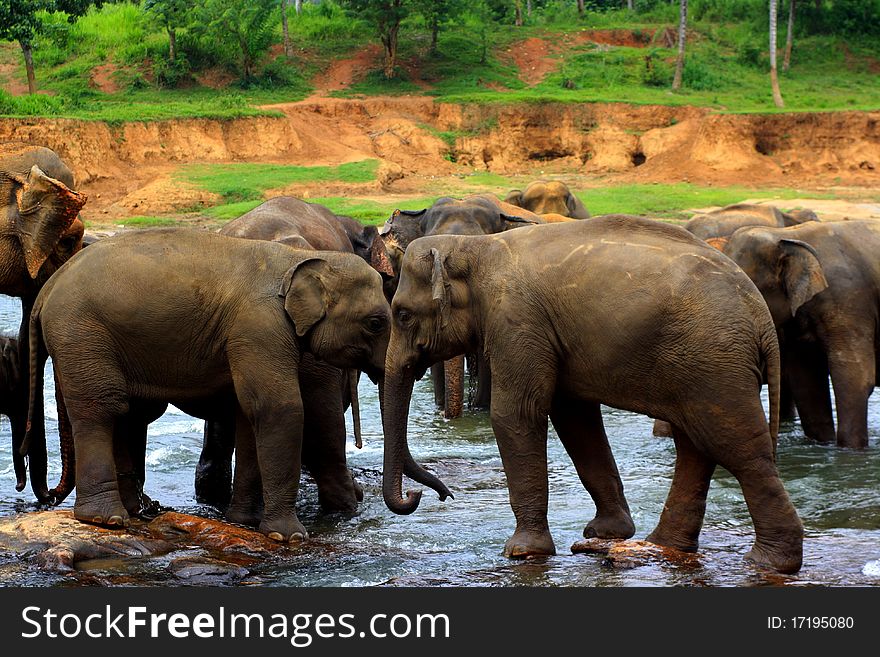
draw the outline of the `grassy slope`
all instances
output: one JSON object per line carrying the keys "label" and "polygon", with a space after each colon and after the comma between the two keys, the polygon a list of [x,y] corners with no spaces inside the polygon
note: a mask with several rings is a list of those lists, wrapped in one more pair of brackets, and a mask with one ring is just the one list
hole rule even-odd
{"label": "grassy slope", "polygon": [[[560,44],[580,29],[629,29],[651,33],[674,22],[671,17],[660,13],[650,22],[634,23],[627,11],[588,15],[582,20],[563,14],[555,22],[522,27],[496,26],[487,34],[490,55],[482,62],[481,31],[472,20],[448,27],[441,35],[439,53],[429,54],[427,32],[416,19],[405,23],[401,35],[401,77],[390,83],[376,70],[343,94],[427,93],[408,78],[407,70],[418,68],[437,99],[453,102],[621,101],[639,103],[703,105],[734,112],[775,111],[770,97],[765,55],[751,25],[693,24],[683,92],[674,94],[669,91],[674,51],[654,45],[648,48],[598,47],[589,44],[573,45],[556,54],[560,68],[535,87],[528,88],[518,78],[507,51],[528,36],[540,36]],[[308,4],[302,16],[291,15],[292,38],[298,52],[291,63],[280,57],[270,62],[260,79],[247,88],[235,86],[217,91],[190,82],[187,88],[160,90],[155,83],[156,62],[161,62],[168,44],[164,32],[148,23],[135,5],[115,4],[89,14],[71,27],[53,24],[54,37],[44,39],[36,53],[38,85],[54,95],[14,99],[0,92],[0,115],[53,115],[117,121],[199,116],[230,117],[263,112],[256,105],[301,99],[309,93],[311,76],[328,66],[332,59],[348,55],[374,40],[372,29],[337,12],[327,17]],[[879,44],[846,42],[828,37],[812,37],[797,40],[792,71],[781,78],[788,110],[880,109]],[[113,62],[118,93],[104,94],[89,85],[89,75],[94,66]],[[20,53],[11,43],[0,47],[0,62],[18,63],[15,75],[23,81]],[[191,62],[197,70],[209,64],[204,53],[192,51]]]}

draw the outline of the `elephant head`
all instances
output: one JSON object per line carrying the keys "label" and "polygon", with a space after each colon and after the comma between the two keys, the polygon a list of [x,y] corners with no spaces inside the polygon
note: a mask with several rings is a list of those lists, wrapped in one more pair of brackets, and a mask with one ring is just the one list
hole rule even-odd
{"label": "elephant head", "polygon": [[449,242],[457,239],[449,236],[423,238],[412,243],[403,258],[399,286],[392,303],[392,328],[386,363],[386,376],[383,394],[383,422],[385,434],[383,493],[386,504],[394,513],[409,514],[417,508],[421,493],[408,493],[405,501],[402,495],[402,473],[430,487],[439,493],[441,500],[451,495],[445,485],[414,462],[407,445],[407,418],[414,382],[423,376],[429,365],[477,349],[475,320],[471,305],[471,293],[466,279],[470,266],[470,256],[465,251],[448,249]]}
{"label": "elephant head", "polygon": [[784,229],[743,228],[734,233],[724,248],[724,253],[736,262],[756,285],[766,302],[776,326],[779,327],[796,315],[798,309],[828,287],[818,254],[812,246],[800,240],[788,238]]}
{"label": "elephant head", "polygon": [[379,274],[362,260],[349,254],[327,254],[322,257],[308,257],[287,271],[281,282],[278,295],[284,299],[285,311],[293,322],[297,336],[306,343],[308,351],[329,364],[341,368],[357,368],[367,373],[374,382],[380,380],[384,371],[385,356],[390,332],[390,312],[383,294]]}
{"label": "elephant head", "polygon": [[566,184],[558,181],[536,181],[529,184],[524,191],[518,190],[512,190],[505,199],[507,203],[526,209],[539,215],[550,214],[559,215],[576,219],[585,219],[591,216],[583,204],[571,191]]}

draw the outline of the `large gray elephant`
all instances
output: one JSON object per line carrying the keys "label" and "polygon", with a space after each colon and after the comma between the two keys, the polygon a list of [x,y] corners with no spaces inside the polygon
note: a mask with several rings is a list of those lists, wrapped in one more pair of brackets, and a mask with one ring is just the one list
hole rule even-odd
{"label": "large gray elephant", "polygon": [[[880,224],[872,222],[835,222],[831,223],[811,223],[788,228],[743,228],[734,233],[723,251],[745,271],[764,296],[778,331],[794,400],[806,435],[821,442],[836,442],[841,446],[862,448],[868,445],[867,420],[867,400],[878,381],[880,350]],[[828,384],[829,372],[834,390],[838,425],[835,433]]]}
{"label": "large gray elephant", "polygon": [[[443,234],[476,235],[492,234],[543,222],[537,215],[499,200],[493,196],[486,194],[470,196],[459,200],[448,197],[439,198],[431,207],[416,211],[396,210],[379,232],[385,243],[385,254],[394,273],[393,277],[386,280],[386,294],[390,300],[396,290],[402,258],[408,245],[416,238]],[[436,404],[442,408],[446,418],[460,417],[463,409],[464,358],[461,353],[446,362],[437,364],[431,369]],[[470,367],[476,386],[473,403],[476,408],[488,408],[491,386],[490,369],[481,354],[469,354]]]}
{"label": "large gray elephant", "polygon": [[[18,335],[19,362],[28,362],[27,322],[36,295],[51,275],[80,249],[84,227],[77,215],[87,200],[85,195],[73,191],[74,175],[51,149],[18,142],[0,143],[0,224],[0,294],[19,297],[22,305],[22,320]],[[45,444],[41,446],[38,438],[26,465],[21,450],[23,432],[13,431],[12,451],[17,490],[22,490],[26,482],[26,467],[30,469],[33,491],[38,500],[45,502],[51,499],[49,491],[38,483],[45,480],[47,464]],[[19,395],[27,396],[26,381]],[[12,405],[20,403],[20,398],[7,401]]]}
{"label": "large gray elephant", "polygon": [[[321,507],[328,512],[354,513],[364,492],[350,474],[346,464],[344,413],[350,402],[352,406],[356,444],[361,445],[356,369],[346,371],[318,361],[306,353],[300,367],[300,388],[304,396],[304,442],[303,463],[317,483]],[[294,197],[280,196],[269,200],[223,227],[220,233],[228,236],[277,242],[301,249],[355,253],[387,277],[393,273],[387,260],[375,259],[383,253],[373,248],[373,242],[379,238],[376,226],[363,226],[351,218],[337,215],[324,206],[306,202]],[[232,485],[232,457],[234,449],[234,415],[224,421],[206,421],[204,443],[196,473],[195,488],[198,501],[225,508],[230,501]]]}
{"label": "large gray elephant", "polygon": [[523,190],[513,190],[505,197],[505,202],[528,210],[539,215],[554,214],[575,219],[585,219],[590,218],[590,214],[582,202],[569,188],[565,183],[558,181],[547,181],[539,180],[531,183]]}
{"label": "large gray elephant", "polygon": [[[635,217],[607,216],[589,221],[530,227],[491,236],[434,236],[413,241],[404,256],[399,286],[392,303],[392,329],[387,358],[383,411],[385,442],[383,492],[388,508],[404,515],[417,509],[421,492],[402,495],[401,473],[411,456],[407,444],[407,417],[414,382],[432,363],[466,351],[484,351],[492,369],[491,419],[507,479],[517,529],[505,545],[505,555],[516,557],[556,553],[547,522],[548,489],[546,443],[548,415],[596,506],[596,517],[585,527],[584,536],[629,537],[634,527],[602,422],[600,403],[667,420],[673,424],[677,457],[671,489],[658,524],[647,540],[683,550],[696,550],[710,481],[717,464],[729,470],[739,481],[758,535],[748,558],[785,573],[799,570],[802,558],[802,525],[780,480],[775,463],[780,359],[773,322],[758,289],[732,261],[680,228]],[[766,371],[770,392],[770,421],[766,420],[759,393]]]}
{"label": "large gray elephant", "polygon": [[65,265],[45,286],[36,300],[30,323],[31,357],[31,394],[28,441],[42,406],[42,364],[51,355],[73,433],[76,450],[77,520],[109,526],[123,526],[141,508],[137,488],[129,483],[136,476],[145,420],[161,412],[169,401],[196,417],[215,419],[235,409],[236,467],[232,500],[226,515],[232,521],[259,526],[260,531],[277,540],[300,540],[308,536],[295,511],[301,464],[304,410],[297,367],[305,352],[340,368],[358,367],[377,380],[382,376],[389,329],[388,305],[382,293],[381,277],[359,258],[349,254],[301,251],[269,242],[239,239],[193,230],[163,229],[119,235],[96,243]]}

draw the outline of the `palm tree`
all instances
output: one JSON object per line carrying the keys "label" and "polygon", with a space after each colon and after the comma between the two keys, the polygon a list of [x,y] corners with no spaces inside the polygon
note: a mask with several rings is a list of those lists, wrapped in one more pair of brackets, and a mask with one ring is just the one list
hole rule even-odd
{"label": "palm tree", "polygon": [[774,102],[776,106],[780,108],[784,107],[784,101],[781,95],[779,84],[777,66],[777,0],[770,0],[769,5],[769,16],[770,22],[769,29],[770,39],[769,48],[771,71],[771,83]]}
{"label": "palm tree", "polygon": [[791,62],[791,57],[793,41],[793,29],[795,16],[796,0],[790,0],[789,14],[787,30],[787,34],[784,58],[783,67],[783,71],[786,72],[789,70]]}
{"label": "palm tree", "polygon": [[680,5],[680,20],[678,34],[678,56],[673,80],[672,89],[677,90],[681,88],[685,55],[686,31],[688,4],[687,0],[681,0]]}

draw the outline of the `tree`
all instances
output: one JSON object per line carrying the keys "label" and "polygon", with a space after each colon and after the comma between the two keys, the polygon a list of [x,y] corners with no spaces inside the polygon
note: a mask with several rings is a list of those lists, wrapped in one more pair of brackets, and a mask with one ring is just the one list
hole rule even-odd
{"label": "tree", "polygon": [[784,103],[779,86],[777,66],[777,0],[770,0],[769,5],[769,47],[771,74],[771,84],[773,97],[775,105],[780,108],[784,107]]}
{"label": "tree", "polygon": [[793,39],[793,31],[795,16],[796,0],[790,0],[789,13],[786,42],[783,66],[783,71],[787,73],[790,68]]}
{"label": "tree", "polygon": [[627,0],[627,7],[629,11],[633,11],[634,9],[634,0]]}
{"label": "tree", "polygon": [[439,33],[442,26],[446,25],[461,12],[467,0],[416,0],[417,9],[424,18],[426,23],[431,31],[431,42],[430,49],[432,53],[437,53]]}
{"label": "tree", "polygon": [[[282,31],[283,37],[283,43],[285,55],[288,58],[292,56],[292,46],[289,33],[287,10],[289,4],[289,0],[281,0]],[[299,13],[299,9],[297,9],[297,13]]]}
{"label": "tree", "polygon": [[0,0],[0,40],[17,42],[21,49],[25,63],[29,93],[33,95],[36,91],[36,84],[33,60],[33,50],[36,38],[41,31],[42,25],[37,12],[44,11],[52,13],[63,12],[67,14],[68,21],[72,23],[86,12],[91,5],[101,6],[100,0]]}
{"label": "tree", "polygon": [[247,81],[254,77],[257,63],[272,42],[272,17],[277,8],[277,0],[250,0],[239,2],[230,2],[226,0],[203,0],[193,6],[192,20],[189,29],[203,40],[212,43],[217,48],[230,47],[236,51],[243,80]]}
{"label": "tree", "polygon": [[176,59],[176,30],[186,24],[187,16],[191,3],[186,0],[145,0],[143,4],[143,10],[155,16],[166,30],[169,38],[169,62],[174,63]]}
{"label": "tree", "polygon": [[682,83],[683,72],[685,57],[686,31],[688,8],[688,0],[680,0],[680,19],[678,33],[678,53],[675,71],[672,86],[672,90],[680,90]]}
{"label": "tree", "polygon": [[577,0],[577,2],[578,14],[582,16],[585,11],[585,0]]}
{"label": "tree", "polygon": [[387,79],[395,78],[396,73],[396,62],[400,25],[403,19],[408,16],[411,10],[411,0],[344,0],[345,4],[350,8],[355,15],[375,27],[385,50],[384,74]]}
{"label": "tree", "polygon": [[514,0],[515,12],[515,26],[522,26],[523,22],[522,5],[521,0]]}

